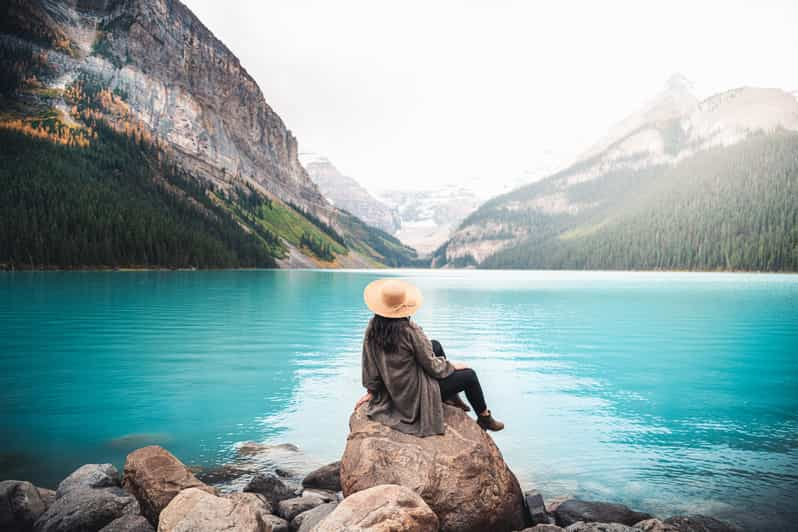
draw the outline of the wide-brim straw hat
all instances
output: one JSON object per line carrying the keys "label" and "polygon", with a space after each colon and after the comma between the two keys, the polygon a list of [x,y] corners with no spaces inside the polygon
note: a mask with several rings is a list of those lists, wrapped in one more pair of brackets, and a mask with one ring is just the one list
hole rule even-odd
{"label": "wide-brim straw hat", "polygon": [[421,306],[423,302],[421,291],[415,286],[408,282],[397,279],[380,279],[372,282],[364,288],[364,299],[367,307],[377,315],[388,318],[399,318],[408,317],[415,313]]}

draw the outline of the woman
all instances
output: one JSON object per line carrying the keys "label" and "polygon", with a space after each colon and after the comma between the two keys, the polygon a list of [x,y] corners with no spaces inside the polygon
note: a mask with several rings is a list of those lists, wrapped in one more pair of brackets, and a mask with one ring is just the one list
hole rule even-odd
{"label": "woman", "polygon": [[364,291],[365,304],[375,313],[367,328],[363,345],[362,364],[363,385],[369,391],[356,402],[355,409],[367,402],[368,417],[402,432],[422,437],[445,433],[442,401],[453,399],[463,390],[477,415],[477,422],[485,430],[501,431],[505,425],[493,418],[485,403],[483,392],[475,372],[463,364],[453,364],[443,356],[436,356],[431,343],[419,326],[409,319],[422,305],[422,297],[418,288],[406,282],[393,279],[384,279],[371,282]]}

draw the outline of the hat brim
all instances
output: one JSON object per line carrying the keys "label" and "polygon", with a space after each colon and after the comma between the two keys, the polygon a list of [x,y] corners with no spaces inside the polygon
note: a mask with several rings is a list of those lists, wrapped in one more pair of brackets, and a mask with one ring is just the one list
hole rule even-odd
{"label": "hat brim", "polygon": [[[398,318],[409,317],[419,310],[423,302],[423,298],[420,290],[415,286],[405,281],[397,279],[380,279],[372,282],[364,288],[364,301],[368,308],[377,315],[388,318]],[[405,290],[405,300],[404,304],[398,307],[389,307],[383,303],[381,295],[381,287],[388,282],[397,282],[402,284]]]}

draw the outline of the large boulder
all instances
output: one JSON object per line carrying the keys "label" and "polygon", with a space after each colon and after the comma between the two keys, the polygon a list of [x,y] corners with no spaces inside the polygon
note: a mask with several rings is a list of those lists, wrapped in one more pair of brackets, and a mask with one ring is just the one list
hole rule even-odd
{"label": "large boulder", "polygon": [[36,520],[45,512],[47,505],[34,485],[25,481],[8,480],[0,482],[0,530],[13,530],[26,531],[31,530]]}
{"label": "large boulder", "polygon": [[384,484],[394,484],[408,487],[420,495],[438,517],[442,531],[474,532],[488,530],[497,532],[523,529],[525,523],[522,494],[517,480],[504,461],[492,438],[459,408],[444,405],[445,434],[421,438],[399,432],[366,417],[364,407],[357,409],[350,418],[350,431],[341,465],[341,485],[345,498],[365,489]]}
{"label": "large boulder", "polygon": [[673,526],[680,532],[739,532],[740,529],[732,525],[708,516],[700,515],[692,515],[674,516],[669,518],[664,521],[665,524]]}
{"label": "large boulder", "polygon": [[99,532],[155,532],[154,528],[144,516],[140,515],[129,515],[118,518],[101,529]]}
{"label": "large boulder", "polygon": [[341,485],[340,470],[341,462],[338,461],[333,463],[323,466],[311,472],[303,480],[301,485],[305,488],[310,488],[333,491],[334,492],[341,491]]}
{"label": "large boulder", "polygon": [[62,496],[71,489],[80,488],[120,487],[120,479],[118,471],[112,464],[107,463],[105,464],[87,464],[80,467],[63,480],[58,486],[56,492],[57,498]]}
{"label": "large boulder", "polygon": [[338,502],[330,502],[318,506],[310,510],[304,512],[298,515],[291,521],[290,526],[291,530],[298,532],[311,532],[315,526],[328,516],[337,506]]}
{"label": "large boulder", "polygon": [[261,494],[269,501],[273,508],[277,508],[280,501],[293,498],[296,496],[293,490],[286,486],[282,480],[272,473],[258,473],[248,482],[242,491]]}
{"label": "large boulder", "polygon": [[120,517],[140,514],[140,506],[134,497],[120,488],[116,487],[96,488],[76,487],[69,490],[57,499],[37,520],[34,526],[35,532],[80,532],[92,530],[99,530]]}
{"label": "large boulder", "polygon": [[198,488],[189,488],[182,491],[172,499],[159,516],[158,532],[183,532],[223,530],[230,532],[271,532],[272,528],[269,524],[268,518],[269,512],[263,498],[251,493],[235,493],[228,497],[220,497]]}
{"label": "large boulder", "polygon": [[422,498],[409,488],[396,485],[380,485],[360,491],[346,498],[322,521],[314,528],[312,532],[337,532],[345,530],[356,530],[360,532],[427,532],[439,530],[439,519]]}
{"label": "large boulder", "polygon": [[211,494],[215,495],[215,490],[198,480],[182,462],[166,450],[159,446],[149,446],[137,450],[127,456],[124,468],[123,487],[135,496],[141,506],[142,513],[153,525],[157,527],[159,515],[175,496],[183,490],[190,488],[196,488]]}
{"label": "large boulder", "polygon": [[621,504],[570,499],[558,505],[554,513],[558,525],[564,527],[579,522],[619,523],[630,526],[653,517],[649,514],[632,510],[626,506]]}

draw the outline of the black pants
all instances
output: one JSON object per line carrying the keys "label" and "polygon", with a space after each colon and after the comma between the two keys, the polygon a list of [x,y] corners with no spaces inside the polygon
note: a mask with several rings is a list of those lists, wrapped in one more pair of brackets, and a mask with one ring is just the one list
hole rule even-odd
{"label": "black pants", "polygon": [[[442,398],[445,400],[453,396],[462,391],[465,391],[467,399],[477,414],[480,414],[487,409],[482,389],[475,371],[469,368],[469,369],[456,370],[446,378],[438,380]],[[433,351],[435,355],[445,358],[445,353],[441,344],[436,340],[432,340]]]}

